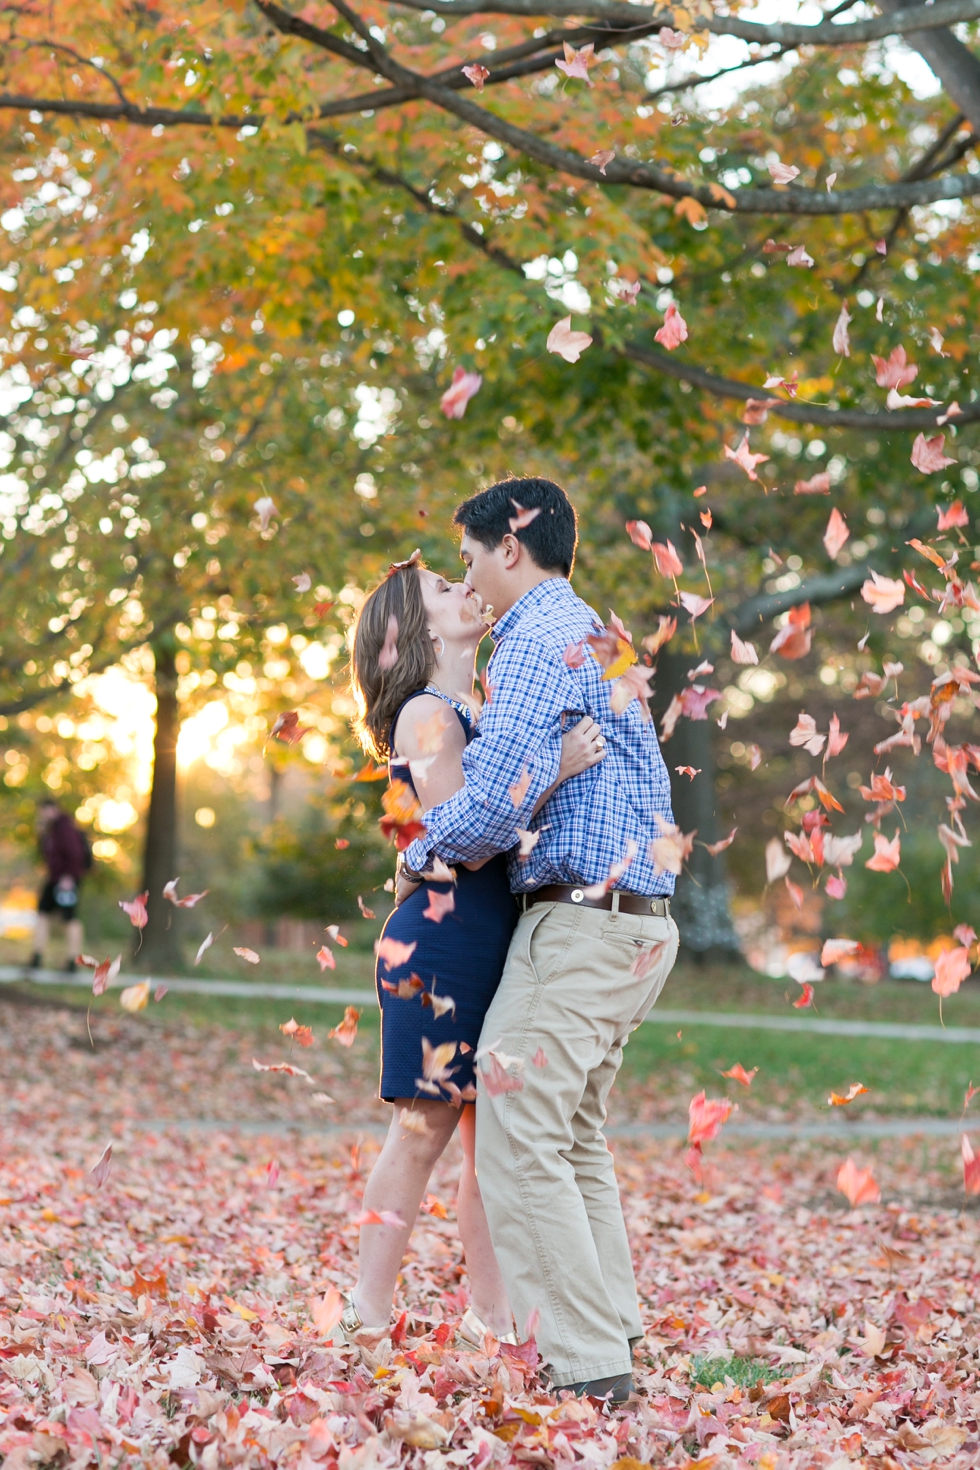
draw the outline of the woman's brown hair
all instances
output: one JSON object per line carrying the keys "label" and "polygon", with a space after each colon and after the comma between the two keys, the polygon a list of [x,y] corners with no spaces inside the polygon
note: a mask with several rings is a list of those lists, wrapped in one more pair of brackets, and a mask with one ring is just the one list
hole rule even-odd
{"label": "woman's brown hair", "polygon": [[[437,660],[429,633],[419,571],[421,563],[414,562],[406,567],[392,569],[381,583],[368,595],[359,613],[354,630],[350,666],[351,689],[359,711],[354,729],[363,746],[378,762],[388,759],[390,726],[404,699],[430,681]],[[379,659],[394,618],[397,659],[390,668],[382,668]]]}

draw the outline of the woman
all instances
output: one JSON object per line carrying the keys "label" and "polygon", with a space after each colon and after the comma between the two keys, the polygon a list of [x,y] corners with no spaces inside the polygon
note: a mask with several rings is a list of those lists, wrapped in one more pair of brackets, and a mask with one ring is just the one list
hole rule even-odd
{"label": "woman", "polygon": [[[391,1129],[365,1189],[364,1210],[393,1212],[405,1225],[362,1225],[358,1281],[346,1298],[340,1326],[344,1339],[367,1348],[386,1337],[399,1269],[433,1166],[459,1126],[464,1158],[458,1193],[458,1225],[470,1279],[471,1303],[458,1333],[462,1345],[480,1348],[488,1330],[501,1340],[515,1342],[510,1305],[492,1247],[473,1163],[475,1078],[474,1059],[483,1019],[499,982],[518,911],[509,889],[505,857],[501,855],[455,869],[454,881],[424,882],[388,917],[379,954],[377,980],[382,1016],[381,1098],[395,1105]],[[355,628],[351,664],[352,689],[359,707],[358,734],[370,754],[389,763],[389,815],[403,823],[451,797],[464,783],[461,755],[475,731],[472,698],[476,650],[487,629],[477,597],[460,583],[452,584],[423,566],[417,551],[407,563],[397,563],[364,603]],[[587,718],[564,736],[558,783],[594,765],[603,755],[599,726]]]}

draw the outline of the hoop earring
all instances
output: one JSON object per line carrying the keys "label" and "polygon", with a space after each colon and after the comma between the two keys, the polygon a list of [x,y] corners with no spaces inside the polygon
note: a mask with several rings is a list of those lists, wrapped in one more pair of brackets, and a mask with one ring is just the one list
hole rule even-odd
{"label": "hoop earring", "polygon": [[441,635],[430,635],[434,644],[438,641],[440,646],[436,655],[437,659],[441,659],[445,651],[445,644]]}

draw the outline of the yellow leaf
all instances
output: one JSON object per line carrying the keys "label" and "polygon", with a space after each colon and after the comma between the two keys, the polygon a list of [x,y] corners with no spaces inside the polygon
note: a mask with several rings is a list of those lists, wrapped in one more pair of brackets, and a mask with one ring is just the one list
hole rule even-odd
{"label": "yellow leaf", "polygon": [[614,680],[624,673],[628,668],[637,662],[637,656],[632,646],[626,640],[620,639],[619,641],[617,657],[610,666],[603,671],[602,681]]}
{"label": "yellow leaf", "polygon": [[706,210],[697,200],[689,195],[677,201],[674,207],[674,214],[686,220],[692,225],[698,224],[706,220]]}
{"label": "yellow leaf", "polygon": [[258,1320],[258,1314],[235,1301],[232,1297],[226,1295],[223,1299],[228,1307],[233,1311],[239,1314],[246,1322],[250,1322]]}

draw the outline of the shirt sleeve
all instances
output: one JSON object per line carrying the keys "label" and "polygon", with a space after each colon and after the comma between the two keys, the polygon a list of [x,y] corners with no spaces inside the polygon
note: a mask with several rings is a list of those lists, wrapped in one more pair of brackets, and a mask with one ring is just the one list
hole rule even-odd
{"label": "shirt sleeve", "polygon": [[453,796],[424,815],[428,835],[413,842],[405,852],[405,863],[416,872],[429,867],[433,853],[450,862],[485,858],[510,849],[518,842],[518,827],[527,828],[536,799],[556,780],[561,761],[562,713],[582,708],[583,696],[569,669],[554,652],[529,636],[519,638],[513,634],[503,642],[491,661],[491,697],[481,715],[479,732],[462,755],[465,785]]}

